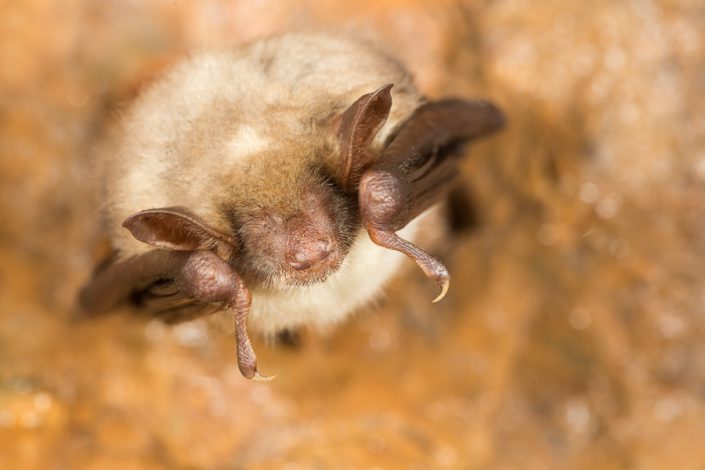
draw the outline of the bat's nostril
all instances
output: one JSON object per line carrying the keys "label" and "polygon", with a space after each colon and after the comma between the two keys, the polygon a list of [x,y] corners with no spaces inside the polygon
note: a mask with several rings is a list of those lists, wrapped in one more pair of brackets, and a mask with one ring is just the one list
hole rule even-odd
{"label": "bat's nostril", "polygon": [[332,244],[331,240],[327,239],[321,239],[317,241],[316,246],[320,251],[325,252],[328,254],[330,253]]}
{"label": "bat's nostril", "polygon": [[306,270],[310,268],[311,267],[311,263],[304,260],[300,260],[295,258],[293,259],[287,259],[288,264],[292,267],[297,270]]}
{"label": "bat's nostril", "polygon": [[315,242],[296,247],[286,254],[286,262],[293,268],[300,271],[310,270],[314,269],[330,256],[332,243],[328,240],[319,240]]}

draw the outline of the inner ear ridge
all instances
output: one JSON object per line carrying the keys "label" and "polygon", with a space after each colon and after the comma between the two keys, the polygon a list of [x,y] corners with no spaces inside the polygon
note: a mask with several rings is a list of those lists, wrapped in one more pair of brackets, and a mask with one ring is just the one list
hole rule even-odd
{"label": "inner ear ridge", "polygon": [[361,96],[343,113],[340,124],[341,156],[341,169],[339,173],[341,185],[348,191],[354,190],[363,171],[373,163],[376,157],[373,153],[369,151],[369,147],[377,134],[387,120],[392,104],[390,89],[394,86],[390,83],[383,86],[371,93]]}
{"label": "inner ear ridge", "polygon": [[129,230],[136,239],[156,247],[184,251],[189,251],[199,249],[212,249],[221,246],[225,246],[231,251],[235,246],[235,240],[230,236],[210,227],[207,223],[187,209],[182,207],[169,207],[157,209],[149,209],[133,214],[124,220],[122,225]]}

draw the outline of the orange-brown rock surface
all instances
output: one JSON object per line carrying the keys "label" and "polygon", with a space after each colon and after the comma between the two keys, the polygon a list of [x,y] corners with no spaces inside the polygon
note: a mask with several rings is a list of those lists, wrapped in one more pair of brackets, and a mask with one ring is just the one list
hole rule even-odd
{"label": "orange-brown rock surface", "polygon": [[[640,468],[702,468],[705,457],[705,65],[705,4],[698,0],[608,1],[359,1],[355,2],[219,1],[166,2],[2,0],[0,18],[0,469],[310,468]],[[473,194],[478,227],[449,241],[445,258],[454,277],[448,299],[432,306],[433,287],[413,270],[390,287],[387,298],[326,337],[307,333],[299,350],[257,344],[262,371],[279,375],[271,384],[242,380],[234,361],[234,338],[227,318],[214,317],[170,327],[126,311],[94,321],[76,321],[75,294],[93,267],[92,239],[97,217],[86,153],[111,98],[160,61],[194,49],[231,46],[272,31],[329,27],[381,37],[412,69],[427,95],[489,96],[506,110],[510,124],[503,134],[473,147],[464,167],[464,182]]]}

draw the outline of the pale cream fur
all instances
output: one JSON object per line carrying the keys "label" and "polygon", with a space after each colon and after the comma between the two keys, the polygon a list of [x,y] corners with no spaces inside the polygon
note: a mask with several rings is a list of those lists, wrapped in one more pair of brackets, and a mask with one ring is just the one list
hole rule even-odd
{"label": "pale cream fur", "polygon": [[227,159],[223,164],[234,165],[238,159],[247,157],[270,148],[274,144],[269,139],[259,133],[256,129],[247,125],[243,125],[238,129],[236,133],[229,142]]}
{"label": "pale cream fur", "polygon": [[[315,132],[315,123],[327,119],[334,112],[341,112],[359,97],[392,82],[393,107],[388,120],[373,144],[378,149],[395,127],[412,113],[421,101],[408,74],[402,66],[369,44],[342,36],[327,34],[296,34],[263,39],[234,51],[196,54],[170,71],[140,95],[122,117],[112,138],[98,156],[104,189],[106,225],[115,247],[123,258],[142,253],[153,248],[134,239],[120,224],[130,215],[145,209],[184,205],[222,232],[233,232],[219,204],[231,191],[220,183],[231,175],[239,175],[239,180],[230,182],[235,188],[246,187],[249,175],[243,174],[265,154],[280,168],[297,163],[288,160],[290,147],[306,148],[302,138]],[[250,327],[267,335],[286,328],[308,325],[325,327],[337,322],[374,297],[399,268],[404,259],[404,255],[375,246],[361,229],[341,268],[324,282],[316,285],[279,290],[254,288]],[[408,225],[400,234],[413,242],[426,214]]]}

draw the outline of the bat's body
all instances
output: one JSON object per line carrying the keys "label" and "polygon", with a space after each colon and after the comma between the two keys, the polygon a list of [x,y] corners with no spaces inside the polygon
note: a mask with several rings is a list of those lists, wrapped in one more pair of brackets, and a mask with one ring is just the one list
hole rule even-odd
{"label": "bat's body", "polygon": [[167,315],[230,308],[237,312],[239,365],[247,377],[258,377],[246,327],[267,335],[304,325],[324,327],[336,323],[376,295],[408,255],[446,291],[449,277],[442,264],[413,245],[432,208],[446,194],[455,173],[453,149],[457,143],[493,131],[501,125],[501,114],[488,103],[451,101],[424,104],[404,67],[367,44],[335,35],[284,35],[260,41],[233,52],[195,55],[173,69],[143,92],[123,115],[116,130],[101,152],[99,164],[106,202],[105,220],[117,257],[111,265],[99,272],[83,294],[83,305],[90,311],[105,310],[128,297]]}
{"label": "bat's body", "polygon": [[[184,62],[140,96],[124,117],[114,149],[106,155],[103,180],[108,204],[106,221],[115,247],[122,259],[154,249],[133,237],[121,224],[127,217],[144,209],[177,206],[186,207],[223,233],[233,232],[230,214],[242,207],[277,206],[283,219],[295,211],[313,167],[322,167],[328,151],[336,146],[335,136],[320,132],[337,108],[341,112],[359,97],[387,83],[394,83],[394,110],[372,144],[378,152],[389,133],[418,106],[420,98],[413,88],[409,75],[395,62],[379,54],[371,54],[364,45],[347,40],[316,35],[270,39],[235,53],[203,54]],[[398,269],[404,256],[371,243],[366,231],[358,223],[351,250],[340,269],[323,282],[291,289],[287,284],[251,286],[254,300],[249,319],[250,329],[267,334],[303,325],[326,326],[338,321],[356,307],[369,300]],[[403,234],[413,240],[416,224],[410,225]]]}

